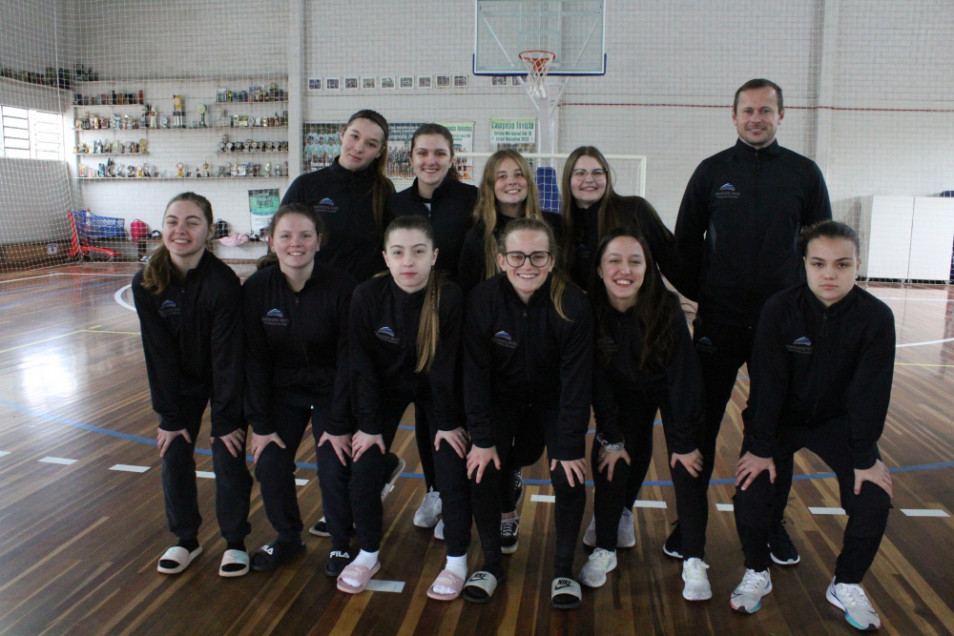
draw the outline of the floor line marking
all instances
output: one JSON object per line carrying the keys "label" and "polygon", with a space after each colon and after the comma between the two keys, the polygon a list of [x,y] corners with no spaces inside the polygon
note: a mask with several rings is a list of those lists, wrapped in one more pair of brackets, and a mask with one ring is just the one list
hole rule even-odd
{"label": "floor line marking", "polygon": [[82,330],[82,329],[71,332],[28,343],[2,350],[0,350],[0,354],[5,353],[23,348],[33,346],[47,342],[68,337],[74,335],[82,333],[86,330]]}
{"label": "floor line marking", "polygon": [[954,342],[954,337],[950,338],[946,338],[937,340],[918,342],[912,343],[900,344],[896,345],[896,348],[901,348],[919,346],[945,343],[950,342]]}
{"label": "floor line marking", "polygon": [[80,330],[84,333],[106,334],[129,335],[140,336],[142,332],[135,332],[115,331],[109,330],[89,329]]}
{"label": "floor line marking", "polygon": [[902,508],[901,512],[907,516],[912,517],[933,517],[946,518],[950,516],[946,511],[938,509],[908,509]]}
{"label": "floor line marking", "polygon": [[897,363],[896,361],[895,366],[906,366],[929,367],[954,368],[954,364],[947,364],[925,363]]}
{"label": "floor line marking", "polygon": [[[0,405],[50,421],[87,431],[136,442],[143,443],[153,446],[157,445],[155,438],[148,438],[79,422],[28,407],[0,398]],[[954,460],[889,468],[889,474],[950,468],[954,467]],[[835,478],[834,472],[809,474],[795,474],[793,480],[798,481]],[[673,486],[672,480],[645,480],[642,486]],[[550,479],[524,479],[525,485],[550,486]],[[735,485],[735,478],[710,479],[710,485]],[[304,469],[317,470],[317,464],[306,462],[296,462],[296,467]],[[409,472],[401,472],[401,477],[407,478],[424,479],[423,473]],[[204,448],[196,447],[195,452],[204,455],[211,455],[211,450]],[[585,486],[593,486],[592,480],[587,480]],[[253,457],[246,455],[246,461],[251,462]]]}
{"label": "floor line marking", "polygon": [[716,510],[724,512],[730,512],[734,511],[734,504],[720,503],[716,503]]}
{"label": "floor line marking", "polygon": [[215,473],[211,471],[196,471],[196,477],[199,478],[211,479],[215,479]]}
{"label": "floor line marking", "polygon": [[809,506],[808,509],[812,514],[821,515],[845,515],[846,513],[844,509],[839,507],[817,507]]}
{"label": "floor line marking", "polygon": [[304,486],[308,484],[310,480],[306,479],[303,479],[297,478],[296,477],[295,482],[297,486]]}
{"label": "floor line marking", "polygon": [[645,500],[639,500],[637,499],[634,504],[634,508],[653,508],[664,509],[668,507],[665,501]]}
{"label": "floor line marking", "polygon": [[532,494],[531,497],[531,502],[544,503],[555,503],[555,495],[550,495]]}
{"label": "floor line marking", "polygon": [[131,288],[131,284],[128,284],[116,291],[114,297],[114,301],[121,306],[131,311],[136,312],[136,308],[125,301],[122,296],[126,290]]}
{"label": "floor line marking", "polygon": [[372,579],[368,583],[365,590],[393,593],[402,593],[406,583],[402,581],[376,580]]}
{"label": "floor line marking", "polygon": [[73,459],[48,456],[42,458],[38,460],[38,462],[62,465],[70,465],[77,462],[79,460]]}
{"label": "floor line marking", "polygon": [[148,466],[143,466],[123,464],[117,464],[110,467],[109,470],[127,472],[139,473],[143,473],[149,470],[151,468]]}

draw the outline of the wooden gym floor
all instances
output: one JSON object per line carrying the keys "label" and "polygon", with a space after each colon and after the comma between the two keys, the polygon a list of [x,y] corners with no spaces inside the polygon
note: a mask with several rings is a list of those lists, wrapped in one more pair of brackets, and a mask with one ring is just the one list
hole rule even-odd
{"label": "wooden gym floor", "polygon": [[[529,482],[517,553],[509,558],[509,577],[488,605],[427,600],[424,592],[443,565],[444,547],[410,521],[423,493],[412,429],[403,426],[394,449],[408,461],[407,470],[386,503],[382,569],[375,579],[403,584],[402,592],[374,591],[353,597],[339,592],[322,571],[330,547],[328,540],[305,534],[306,556],[278,571],[229,580],[216,576],[224,545],[215,524],[212,479],[199,478],[200,505],[206,519],[199,537],[206,551],[183,575],[158,575],[155,560],[174,541],[166,529],[154,437],[156,420],[150,405],[137,322],[126,287],[136,265],[67,267],[0,276],[0,634],[396,634],[590,634],[848,634],[854,632],[824,597],[844,529],[835,482],[824,465],[806,451],[798,456],[787,527],[803,558],[796,567],[773,567],[774,590],[757,614],[746,617],[730,610],[727,597],[744,572],[731,512],[717,509],[731,503],[731,476],[740,441],[739,413],[747,396],[748,380],[740,377],[723,429],[713,481],[707,559],[715,598],[702,604],[683,601],[680,563],[664,556],[660,549],[676,514],[660,430],[656,431],[656,454],[636,512],[637,547],[619,553],[620,563],[603,589],[585,591],[581,609],[563,613],[549,607],[554,540],[552,505],[531,496],[551,495],[541,462],[524,473]],[[954,301],[954,287],[868,286],[891,306],[897,319],[899,345],[891,407],[880,449],[895,478],[894,508],[880,553],[864,583],[884,622],[882,634],[954,634]],[[322,515],[311,444],[302,444],[299,497],[306,525]],[[250,551],[272,539],[257,486],[253,491]],[[212,471],[206,436],[199,441],[198,469]],[[470,550],[471,569],[480,563],[476,534]],[[580,568],[588,554],[580,542],[575,567]],[[584,525],[589,522],[593,496],[590,490]]]}

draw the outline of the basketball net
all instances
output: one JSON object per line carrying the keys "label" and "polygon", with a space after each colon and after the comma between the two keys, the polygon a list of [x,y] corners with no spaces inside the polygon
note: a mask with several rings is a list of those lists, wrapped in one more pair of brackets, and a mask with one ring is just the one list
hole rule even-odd
{"label": "basketball net", "polygon": [[549,68],[552,63],[555,59],[555,53],[543,50],[528,50],[520,53],[519,57],[527,65],[527,77],[525,81],[525,87],[531,98],[547,99],[546,80]]}
{"label": "basketball net", "polygon": [[562,98],[566,85],[566,78],[558,78],[547,85],[548,72],[556,56],[553,52],[542,50],[528,50],[520,53],[519,58],[527,65],[527,75],[525,80],[521,78],[521,82],[526,90],[538,113],[539,121],[538,150],[543,153],[556,153],[556,127],[555,114],[556,108]]}

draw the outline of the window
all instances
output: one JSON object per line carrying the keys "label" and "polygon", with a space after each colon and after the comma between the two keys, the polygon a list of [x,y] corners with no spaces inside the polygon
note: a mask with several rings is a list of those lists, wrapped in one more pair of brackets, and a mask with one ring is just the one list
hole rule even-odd
{"label": "window", "polygon": [[0,106],[0,156],[19,158],[55,160],[65,160],[63,144],[63,120],[62,115],[55,113],[22,109],[9,106]]}

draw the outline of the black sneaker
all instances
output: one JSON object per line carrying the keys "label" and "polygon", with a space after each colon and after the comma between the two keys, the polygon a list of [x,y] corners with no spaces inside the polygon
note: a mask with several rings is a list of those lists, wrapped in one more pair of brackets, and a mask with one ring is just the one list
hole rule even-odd
{"label": "black sneaker", "polygon": [[500,539],[501,553],[510,555],[516,552],[518,546],[519,516],[514,518],[502,518],[500,526]]}
{"label": "black sneaker", "polygon": [[768,544],[770,548],[770,554],[773,562],[780,565],[793,565],[799,563],[800,559],[799,553],[789,536],[784,526],[784,519],[778,526],[770,530]]}
{"label": "black sneaker", "polygon": [[679,522],[677,521],[672,525],[674,526],[663,547],[663,552],[668,556],[678,559],[683,559],[681,533]]}
{"label": "black sneaker", "polygon": [[321,519],[308,529],[309,533],[316,536],[325,537],[331,537],[327,524],[326,517],[323,516]]}
{"label": "black sneaker", "polygon": [[251,569],[257,571],[268,571],[273,570],[281,565],[290,561],[305,551],[305,545],[302,543],[296,543],[278,541],[264,545],[256,551],[251,560]]}
{"label": "black sneaker", "polygon": [[343,570],[355,558],[350,554],[350,550],[332,550],[327,561],[324,572],[328,576],[336,578]]}

